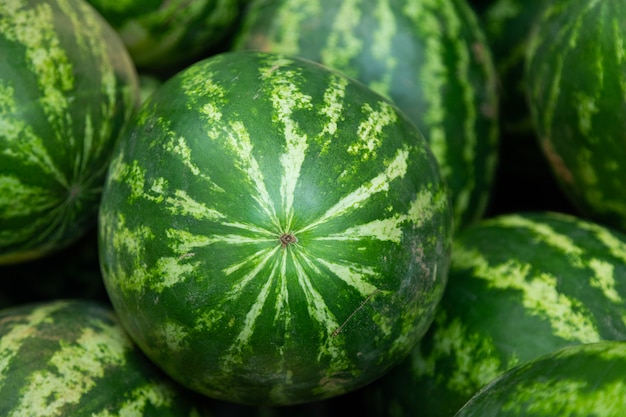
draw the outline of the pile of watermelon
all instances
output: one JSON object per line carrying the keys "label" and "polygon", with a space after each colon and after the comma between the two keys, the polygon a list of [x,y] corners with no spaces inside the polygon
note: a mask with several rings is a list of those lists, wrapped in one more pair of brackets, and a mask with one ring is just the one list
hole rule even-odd
{"label": "pile of watermelon", "polygon": [[0,255],[0,416],[186,416],[190,417],[339,416],[348,411],[371,417],[560,416],[626,416],[626,95],[626,3],[619,0],[171,0],[0,0]]}

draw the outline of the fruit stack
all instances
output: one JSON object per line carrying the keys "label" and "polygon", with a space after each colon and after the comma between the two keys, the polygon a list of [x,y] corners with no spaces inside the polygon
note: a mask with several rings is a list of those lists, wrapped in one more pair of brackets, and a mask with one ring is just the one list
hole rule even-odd
{"label": "fruit stack", "polygon": [[187,416],[191,417],[340,416],[348,409],[369,417],[562,416],[626,416],[626,137],[626,3],[619,0],[192,0],[0,0],[0,169],[0,416]]}

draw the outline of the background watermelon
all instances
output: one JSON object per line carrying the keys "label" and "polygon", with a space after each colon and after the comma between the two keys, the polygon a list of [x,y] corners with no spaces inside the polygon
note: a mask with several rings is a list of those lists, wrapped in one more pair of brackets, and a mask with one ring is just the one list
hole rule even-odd
{"label": "background watermelon", "polygon": [[255,405],[294,404],[334,396],[366,384],[404,357],[430,324],[447,277],[452,231],[452,217],[446,187],[436,162],[422,135],[403,113],[364,85],[310,61],[274,54],[243,51],[217,55],[193,65],[165,82],[142,106],[129,126],[111,164],[100,211],[101,262],[107,291],[127,330],[146,354],[182,384],[212,397]]}
{"label": "background watermelon", "polygon": [[487,219],[458,233],[455,238],[448,284],[433,324],[410,357],[384,377],[367,388],[362,394],[372,406],[372,416],[452,416],[475,392],[506,370],[567,345],[609,340],[626,340],[626,235],[599,225],[570,215],[540,212],[536,213],[512,213]]}
{"label": "background watermelon", "polygon": [[577,417],[598,416],[617,417],[626,414],[626,386],[623,376],[626,371],[626,343],[621,341],[606,341],[595,343],[566,347],[513,369],[491,383],[477,394],[457,413],[455,417],[473,417],[564,416]]}
{"label": "background watermelon", "polygon": [[283,53],[315,60],[357,79],[397,104],[421,130],[426,137],[448,183],[452,200],[456,227],[460,228],[482,217],[488,205],[495,168],[498,142],[498,101],[496,93],[496,77],[490,52],[474,12],[464,0],[429,0],[425,1],[379,0],[350,1],[320,0],[303,2],[298,0],[251,0],[235,38],[233,50],[251,49]]}
{"label": "background watermelon", "polygon": [[206,400],[187,391],[175,384],[151,363],[132,342],[119,323],[116,316],[110,307],[95,302],[67,299],[22,305],[0,310],[0,415],[7,416],[48,417],[53,415],[74,416],[120,416],[197,417],[209,415]]}
{"label": "background watermelon", "polygon": [[603,223],[626,230],[626,136],[626,65],[624,41],[626,37],[626,3],[618,0],[600,1],[573,0],[563,1],[557,0],[550,3],[539,19],[531,37],[527,52],[526,73],[529,102],[534,123],[542,149],[560,185],[580,213]]}
{"label": "background watermelon", "polygon": [[222,48],[222,43],[233,30],[247,0],[138,0],[130,1],[108,0],[88,0],[114,28],[120,36],[139,70],[161,75],[166,77],[192,63]]}
{"label": "background watermelon", "polygon": [[112,150],[121,128],[137,104],[138,90],[135,68],[117,35],[92,7],[82,0],[2,0],[0,4],[0,49],[3,57],[0,61],[0,264],[16,262],[38,257],[64,246],[80,237],[95,224],[102,185]]}

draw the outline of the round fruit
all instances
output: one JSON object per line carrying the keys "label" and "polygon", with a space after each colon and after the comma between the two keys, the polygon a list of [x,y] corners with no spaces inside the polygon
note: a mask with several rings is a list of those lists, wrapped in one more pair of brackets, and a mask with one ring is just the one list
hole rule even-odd
{"label": "round fruit", "polygon": [[448,283],[432,325],[411,356],[370,387],[367,398],[375,398],[374,411],[395,410],[396,415],[437,417],[451,416],[477,391],[494,378],[514,366],[568,345],[609,340],[626,340],[626,235],[591,222],[569,215],[544,212],[530,213],[510,213],[485,220],[457,234],[454,242]]}
{"label": "round fruit", "polygon": [[93,8],[83,0],[1,0],[0,5],[0,47],[4,57],[0,62],[0,264],[17,262],[38,257],[67,245],[95,226],[101,191],[113,147],[123,125],[137,105],[139,96],[136,71],[118,36]]}
{"label": "round fruit", "polygon": [[531,115],[544,153],[559,183],[569,198],[582,214],[608,225],[626,230],[626,118],[626,48],[623,41],[626,36],[626,2],[619,0],[593,1],[583,0],[551,1],[541,15],[530,38],[526,59],[526,78]]}
{"label": "round fruit", "polygon": [[100,213],[100,255],[105,283],[113,305],[136,343],[167,373],[186,386],[210,396],[241,403],[272,405],[300,403],[337,395],[371,382],[407,355],[429,325],[446,282],[452,231],[452,217],[446,188],[435,159],[418,129],[393,105],[363,85],[311,61],[270,53],[228,52],[197,63],[169,79],[151,95],[130,124],[110,166]]}
{"label": "round fruit", "polygon": [[513,369],[495,380],[478,393],[457,413],[455,417],[478,417],[561,416],[578,417],[599,416],[616,417],[626,415],[626,384],[623,377],[626,370],[626,342],[614,341],[604,341],[595,343],[566,347]]}
{"label": "round fruit", "polygon": [[0,415],[38,417],[60,416],[85,417],[101,416],[174,417],[199,417],[203,401],[175,384],[147,359],[126,334],[110,307],[93,302],[74,299],[27,304],[0,310]]}

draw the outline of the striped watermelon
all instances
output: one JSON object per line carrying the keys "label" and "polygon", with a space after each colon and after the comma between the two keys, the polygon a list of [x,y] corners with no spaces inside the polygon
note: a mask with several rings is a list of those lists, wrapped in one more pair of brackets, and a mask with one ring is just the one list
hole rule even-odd
{"label": "striped watermelon", "polygon": [[375,399],[375,411],[395,410],[397,416],[451,416],[477,391],[491,380],[512,367],[565,346],[607,340],[626,340],[626,235],[571,215],[543,212],[505,214],[485,220],[458,233],[454,241],[448,284],[433,324],[410,358],[373,385],[367,396]]}
{"label": "striped watermelon", "polygon": [[448,183],[453,205],[456,229],[482,218],[489,200],[497,157],[498,137],[496,79],[490,52],[474,12],[464,0],[373,0],[351,1],[323,0],[252,0],[242,20],[242,26],[235,35],[234,50],[253,49],[295,55],[321,62],[359,80],[397,104],[424,133]]}
{"label": "striped watermelon", "polygon": [[119,38],[106,22],[83,0],[0,0],[0,50],[3,54],[0,64],[0,264],[16,262],[38,257],[69,244],[94,226],[102,185],[113,147],[122,126],[135,108],[138,100],[137,73]]}
{"label": "striped watermelon", "polygon": [[550,416],[587,417],[591,416],[608,417],[620,417],[626,415],[626,384],[624,377],[626,370],[626,341],[605,341],[595,343],[566,347],[541,357],[531,362],[515,368],[495,380],[477,394],[457,413],[455,417],[487,417]]}
{"label": "striped watermelon", "polygon": [[557,0],[550,3],[538,21],[529,43],[526,66],[527,88],[532,117],[543,150],[560,185],[581,214],[626,231],[626,118],[626,2],[619,0]]}
{"label": "striped watermelon", "polygon": [[0,310],[0,415],[8,417],[35,417],[68,416],[76,417],[113,416],[198,417],[207,411],[203,401],[175,384],[151,363],[132,342],[123,329],[111,308],[94,302],[75,300],[55,300],[47,302],[27,304]]}
{"label": "striped watermelon", "polygon": [[138,68],[157,72],[177,70],[220,45],[233,30],[246,0],[135,0],[131,1],[109,0],[86,0],[94,6],[119,34]]}
{"label": "striped watermelon", "polygon": [[194,64],[162,84],[141,107],[117,149],[107,178],[100,213],[100,256],[107,291],[126,328],[147,355],[177,381],[208,396],[251,405],[277,405],[301,403],[334,396],[370,382],[406,356],[431,322],[446,281],[453,225],[447,190],[431,151],[415,126],[396,107],[363,85],[311,61],[269,53],[244,51],[223,53]]}

